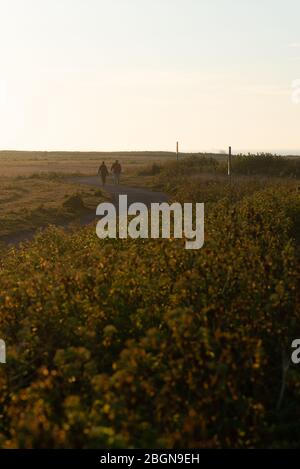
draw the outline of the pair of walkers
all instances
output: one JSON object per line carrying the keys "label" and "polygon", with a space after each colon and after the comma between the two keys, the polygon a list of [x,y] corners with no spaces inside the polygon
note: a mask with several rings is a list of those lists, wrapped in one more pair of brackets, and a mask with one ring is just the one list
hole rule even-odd
{"label": "pair of walkers", "polygon": [[[113,164],[111,168],[111,170],[113,177],[114,182],[117,186],[120,182],[120,177],[122,172],[122,168],[121,165],[117,159]],[[102,165],[99,167],[98,174],[101,178],[103,187],[105,185],[107,176],[109,175],[109,172],[107,167],[104,161],[103,161]]]}

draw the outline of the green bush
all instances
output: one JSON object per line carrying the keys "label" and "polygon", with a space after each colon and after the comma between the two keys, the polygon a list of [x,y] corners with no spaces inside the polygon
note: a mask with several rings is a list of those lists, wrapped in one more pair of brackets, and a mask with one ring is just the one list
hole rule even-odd
{"label": "green bush", "polygon": [[99,240],[90,227],[71,234],[52,228],[36,237],[33,242],[19,250],[11,250],[2,258],[0,273],[0,336],[7,342],[8,364],[0,368],[1,396],[0,443],[3,448],[176,447],[234,447],[299,446],[300,375],[296,367],[289,372],[282,408],[276,411],[281,385],[281,358],[283,351],[289,352],[291,338],[299,337],[299,255],[295,228],[300,211],[298,191],[288,187],[269,188],[245,195],[232,204],[224,197],[212,204],[206,214],[206,243],[201,251],[185,251],[183,240]]}
{"label": "green bush", "polygon": [[252,175],[259,174],[267,176],[289,177],[296,178],[300,178],[300,160],[296,159],[292,159],[285,157],[276,155],[261,153],[263,154],[259,154],[237,155],[232,158],[232,166],[233,172],[239,174]]}

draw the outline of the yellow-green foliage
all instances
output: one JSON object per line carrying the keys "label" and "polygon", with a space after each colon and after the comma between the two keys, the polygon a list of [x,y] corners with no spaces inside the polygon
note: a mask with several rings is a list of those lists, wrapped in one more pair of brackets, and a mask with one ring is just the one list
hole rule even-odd
{"label": "yellow-green foliage", "polygon": [[[264,153],[260,154],[232,155],[232,175],[244,175],[248,176],[259,175],[263,177],[279,177],[300,178],[300,161],[299,157],[292,158]],[[173,161],[166,164],[160,168],[161,175],[165,178],[170,178],[189,175],[193,178],[195,175],[203,173],[223,174],[227,174],[228,169],[227,156],[217,157],[217,155],[200,155],[192,156],[180,157],[179,161]],[[153,172],[148,170],[147,174],[158,174],[159,171]]]}
{"label": "yellow-green foliage", "polygon": [[286,390],[281,410],[275,412],[281,385],[281,356],[283,350],[289,352],[290,340],[300,334],[299,301],[296,294],[299,283],[299,269],[295,232],[300,212],[299,196],[296,189],[287,188],[269,188],[250,194],[231,204],[226,197],[209,206],[206,212],[206,243],[201,251],[186,251],[181,240],[99,240],[89,227],[71,235],[52,228],[23,249],[10,251],[2,261],[0,273],[0,331],[7,344],[8,364],[0,367],[0,441],[2,447],[78,447],[242,447],[299,445],[300,376],[296,368],[289,371]]}
{"label": "yellow-green foliage", "polygon": [[239,155],[232,158],[232,168],[235,173],[242,174],[261,174],[270,176],[274,176],[300,178],[300,158],[292,159],[276,155],[262,153],[264,154],[257,154]]}

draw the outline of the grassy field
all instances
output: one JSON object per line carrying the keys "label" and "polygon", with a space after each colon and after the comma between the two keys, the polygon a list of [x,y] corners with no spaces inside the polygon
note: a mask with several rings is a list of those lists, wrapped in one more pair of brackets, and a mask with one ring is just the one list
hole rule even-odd
{"label": "grassy field", "polygon": [[[99,240],[90,226],[69,233],[53,226],[19,249],[11,249],[2,253],[0,264],[0,335],[7,343],[7,365],[0,367],[0,447],[5,448],[158,448],[207,448],[300,447],[300,369],[290,363],[286,374],[285,369],[292,339],[300,337],[300,292],[299,247],[300,219],[299,162],[267,156],[239,156],[234,162],[234,176],[229,186],[225,162],[207,156],[199,158],[184,158],[181,162],[142,159],[139,164],[129,163],[126,182],[160,188],[178,202],[205,202],[205,246],[199,251],[185,251],[183,240]],[[3,190],[1,197],[13,208],[13,197],[25,200],[24,187],[47,199],[54,190],[55,210],[71,197],[75,188],[59,178],[51,180],[50,176],[25,178],[23,173],[20,182],[13,177],[11,192]],[[41,204],[37,194],[30,204]],[[87,198],[92,191],[82,188]]]}
{"label": "grassy field", "polygon": [[1,169],[0,175],[12,177],[17,176],[28,176],[35,173],[39,174],[44,173],[72,174],[91,175],[97,173],[98,168],[103,160],[108,164],[112,164],[115,159],[119,159],[123,165],[125,173],[142,167],[146,162],[162,162],[168,160],[174,159],[175,154],[166,152],[110,152],[112,153],[98,152],[87,153],[81,152],[13,152],[1,151],[0,156]]}
{"label": "grassy field", "polygon": [[32,231],[50,224],[62,225],[75,220],[86,213],[94,211],[96,207],[103,199],[100,189],[100,179],[99,183],[99,190],[88,187],[84,187],[68,182],[68,176],[85,175],[96,175],[101,162],[105,160],[109,168],[115,159],[119,158],[123,167],[123,175],[122,180],[123,184],[142,185],[156,185],[152,177],[142,177],[140,173],[146,170],[149,163],[159,166],[165,164],[165,162],[174,160],[175,155],[171,153],[156,152],[114,153],[83,153],[12,152],[0,152],[0,240],[6,241],[20,232]]}
{"label": "grassy field", "polygon": [[67,222],[74,221],[83,215],[92,211],[95,212],[96,207],[104,198],[100,189],[95,189],[88,187],[77,186],[76,184],[68,183],[64,179],[46,175],[38,176],[39,175],[24,177],[24,176],[0,178],[0,240],[7,239],[20,231],[24,232],[37,229],[52,224],[66,224]]}
{"label": "grassy field", "polygon": [[[18,233],[28,233],[51,224],[62,225],[77,221],[85,215],[95,211],[96,207],[105,197],[101,192],[100,181],[98,190],[68,182],[67,177],[81,175],[96,175],[100,164],[104,159],[109,167],[116,158],[120,158],[124,170],[123,183],[139,183],[140,178],[136,176],[149,160],[160,164],[165,160],[171,160],[175,155],[159,153],[155,154],[136,153],[82,153],[12,152],[0,152],[0,241],[18,240]],[[107,181],[111,183],[111,178]]]}

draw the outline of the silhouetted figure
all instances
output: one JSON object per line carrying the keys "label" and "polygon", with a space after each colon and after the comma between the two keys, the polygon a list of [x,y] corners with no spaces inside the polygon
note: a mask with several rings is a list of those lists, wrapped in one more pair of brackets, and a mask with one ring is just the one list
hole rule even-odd
{"label": "silhouetted figure", "polygon": [[103,161],[101,166],[99,167],[98,174],[101,178],[102,182],[103,187],[104,186],[106,182],[106,179],[109,173],[107,167]]}
{"label": "silhouetted figure", "polygon": [[117,186],[120,182],[120,177],[122,170],[122,168],[118,160],[116,160],[113,164],[111,168],[112,173],[113,173],[114,182]]}

